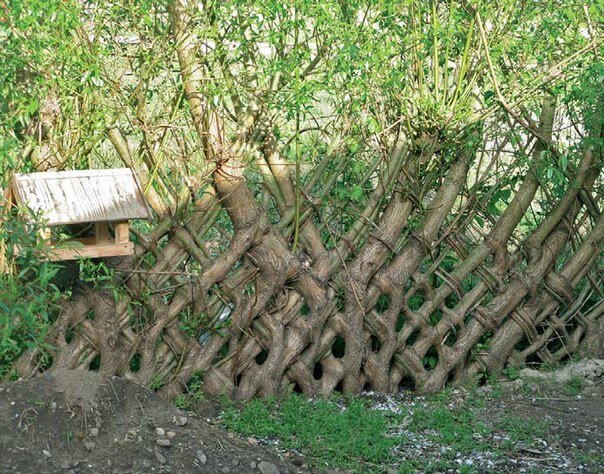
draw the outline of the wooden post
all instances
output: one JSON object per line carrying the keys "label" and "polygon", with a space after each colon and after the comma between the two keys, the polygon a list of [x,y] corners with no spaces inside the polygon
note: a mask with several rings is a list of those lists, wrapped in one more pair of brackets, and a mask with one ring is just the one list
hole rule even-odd
{"label": "wooden post", "polygon": [[97,244],[110,243],[109,233],[108,222],[95,222],[95,241]]}
{"label": "wooden post", "polygon": [[129,242],[129,222],[127,221],[116,222],[115,229],[115,243],[117,244]]}

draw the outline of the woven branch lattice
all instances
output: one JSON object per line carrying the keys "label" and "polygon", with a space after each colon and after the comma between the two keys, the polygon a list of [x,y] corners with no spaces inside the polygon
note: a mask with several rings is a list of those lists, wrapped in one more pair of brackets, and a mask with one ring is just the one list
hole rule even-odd
{"label": "woven branch lattice", "polygon": [[[603,308],[600,252],[604,231],[604,218],[589,213],[589,187],[595,178],[592,153],[586,152],[577,175],[583,186],[565,194],[539,226],[520,238],[513,233],[524,212],[517,213],[513,203],[532,199],[538,185],[529,174],[516,192],[515,199],[483,236],[470,216],[484,214],[478,201],[465,215],[455,203],[462,190],[473,155],[467,151],[450,168],[429,204],[421,208],[404,194],[401,177],[379,217],[355,241],[355,234],[343,237],[338,248],[311,255],[290,249],[291,232],[273,226],[259,207],[251,223],[236,230],[227,250],[212,260],[205,235],[212,230],[211,217],[217,206],[227,207],[238,198],[233,191],[220,201],[215,195],[207,193],[188,222],[175,228],[170,218],[145,237],[129,267],[138,270],[123,272],[127,291],[118,304],[102,294],[80,294],[51,329],[50,340],[56,347],[52,367],[86,367],[100,355],[99,371],[133,376],[145,384],[160,378],[167,393],[176,393],[195,374],[204,373],[204,389],[213,394],[226,393],[239,398],[273,394],[295,388],[309,394],[328,394],[338,389],[353,393],[366,389],[393,392],[406,385],[429,391],[503,368],[506,364],[553,363],[574,354],[582,341],[597,339]],[[301,244],[312,252],[313,225],[310,212],[302,226]],[[202,315],[195,335],[183,330],[183,314]],[[20,370],[36,370],[36,357],[25,357],[20,363]],[[141,263],[149,253],[157,260],[150,269]],[[134,373],[130,370],[131,357],[139,357],[140,369]],[[201,271],[186,273],[193,260]],[[76,330],[69,343],[64,339],[68,329]],[[243,184],[237,191],[249,192]]]}
{"label": "woven branch lattice", "polygon": [[[469,127],[453,145],[434,132],[391,146],[367,168],[371,191],[357,207],[355,219],[342,224],[339,205],[330,193],[350,162],[328,154],[300,180],[280,152],[282,148],[260,106],[250,104],[234,138],[226,138],[226,127],[203,96],[204,76],[197,57],[195,40],[187,34],[188,20],[183,2],[174,2],[170,14],[181,75],[194,126],[207,161],[215,164],[207,187],[188,212],[176,218],[164,213],[149,232],[139,234],[135,258],[114,265],[121,289],[117,300],[101,291],[87,291],[75,296],[52,326],[46,339],[53,346],[51,370],[97,365],[100,372],[123,375],[160,387],[167,397],[180,392],[192,378],[202,375],[204,391],[244,399],[296,390],[312,395],[371,390],[393,392],[404,386],[431,391],[500,371],[507,365],[555,363],[582,351],[600,351],[604,305],[602,254],[604,218],[598,207],[602,162],[601,149],[586,144],[574,166],[569,166],[565,190],[553,197],[544,178],[545,156],[557,153],[553,137],[556,100],[545,93],[538,125],[514,124],[525,139],[526,164],[504,207],[493,207],[493,198],[501,190],[496,179],[470,181],[468,177],[486,167],[479,155],[494,147],[487,170],[499,163],[498,154],[507,147],[485,132],[497,121],[510,123],[509,111],[484,120],[481,127]],[[40,371],[39,354],[26,353],[16,365],[23,375]],[[107,135],[125,163],[131,159],[127,144],[115,127]],[[262,191],[243,170],[255,168],[254,178],[262,182]],[[500,175],[512,171],[511,163]],[[601,140],[601,129],[592,137]]]}

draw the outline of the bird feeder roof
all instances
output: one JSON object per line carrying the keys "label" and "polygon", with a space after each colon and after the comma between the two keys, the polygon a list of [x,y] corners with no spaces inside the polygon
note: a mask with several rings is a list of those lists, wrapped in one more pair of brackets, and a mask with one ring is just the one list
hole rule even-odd
{"label": "bird feeder roof", "polygon": [[142,191],[132,170],[128,168],[115,169],[50,172],[26,174],[16,174],[11,181],[11,190],[18,205],[30,208],[35,215],[40,215],[48,226],[58,225],[110,221],[121,221],[133,219],[149,219],[151,215]]}

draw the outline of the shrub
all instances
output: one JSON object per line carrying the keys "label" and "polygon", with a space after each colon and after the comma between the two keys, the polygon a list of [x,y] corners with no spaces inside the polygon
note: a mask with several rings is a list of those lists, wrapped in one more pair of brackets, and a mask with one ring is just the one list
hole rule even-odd
{"label": "shrub", "polygon": [[[43,253],[43,243],[36,240],[36,226],[30,226],[9,218],[0,225],[0,241],[5,245],[7,267],[4,272],[0,272],[0,378],[4,377],[10,370],[12,363],[25,351],[39,349],[42,355],[46,354],[44,340],[49,325],[58,310],[58,304],[62,293],[52,281],[62,266],[39,259]],[[21,249],[17,254],[17,245]]]}

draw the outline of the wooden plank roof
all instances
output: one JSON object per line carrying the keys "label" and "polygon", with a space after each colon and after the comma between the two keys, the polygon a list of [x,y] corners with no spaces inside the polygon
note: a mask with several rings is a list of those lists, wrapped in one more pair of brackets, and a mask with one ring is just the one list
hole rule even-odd
{"label": "wooden plank roof", "polygon": [[151,215],[141,189],[131,169],[123,168],[119,169],[47,172],[15,175],[11,183],[11,188],[17,204],[28,207],[37,214],[41,214],[47,225],[56,225],[108,221],[120,221],[139,218],[149,219]]}

